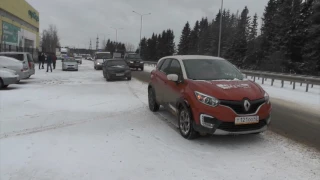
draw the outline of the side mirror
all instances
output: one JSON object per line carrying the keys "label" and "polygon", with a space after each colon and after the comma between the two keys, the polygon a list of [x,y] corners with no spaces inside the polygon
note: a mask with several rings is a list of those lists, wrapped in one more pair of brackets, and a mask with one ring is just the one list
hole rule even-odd
{"label": "side mirror", "polygon": [[177,82],[178,80],[179,79],[177,74],[168,74],[167,77],[168,80],[172,81]]}

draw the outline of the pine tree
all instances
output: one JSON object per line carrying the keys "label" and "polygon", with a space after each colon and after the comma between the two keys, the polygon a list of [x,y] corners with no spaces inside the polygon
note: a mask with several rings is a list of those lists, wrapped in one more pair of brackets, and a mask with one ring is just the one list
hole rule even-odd
{"label": "pine tree", "polygon": [[263,52],[266,56],[269,52],[271,47],[272,42],[274,39],[277,32],[276,33],[275,26],[275,16],[277,12],[277,4],[276,0],[269,0],[268,4],[265,9],[262,20],[263,21],[261,29],[261,40],[262,38],[261,49],[265,52]]}
{"label": "pine tree", "polygon": [[[141,44],[140,42],[141,46],[141,57],[143,60],[147,60],[147,40],[145,37],[141,39]],[[140,48],[138,52],[135,53],[139,53],[140,50]]]}
{"label": "pine tree", "polygon": [[178,47],[178,54],[183,55],[188,54],[189,51],[188,46],[189,48],[190,36],[190,31],[191,33],[189,22],[187,22],[183,29],[180,39],[180,41]]}
{"label": "pine tree", "polygon": [[195,25],[193,29],[190,34],[190,38],[188,50],[189,51],[188,54],[195,55],[199,53],[199,33],[200,29],[199,25],[199,21],[196,21]]}
{"label": "pine tree", "polygon": [[205,54],[204,51],[206,49],[205,45],[206,45],[207,36],[206,35],[208,31],[209,24],[207,18],[202,18],[201,22],[200,20],[199,31],[199,53],[200,55],[204,55]]}
{"label": "pine tree", "polygon": [[249,37],[248,41],[252,41],[255,40],[256,36],[257,38],[257,33],[258,21],[257,23],[258,18],[257,14],[255,14],[251,23],[249,35]]}

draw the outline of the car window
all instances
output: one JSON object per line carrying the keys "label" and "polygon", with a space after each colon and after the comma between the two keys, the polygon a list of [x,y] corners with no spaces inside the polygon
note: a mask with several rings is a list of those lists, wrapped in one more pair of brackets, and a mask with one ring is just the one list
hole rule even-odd
{"label": "car window", "polygon": [[159,70],[160,70],[161,67],[165,60],[161,60],[157,65],[156,69]]}
{"label": "car window", "polygon": [[178,60],[173,59],[169,68],[168,73],[169,74],[176,74],[180,76],[182,74],[181,69],[181,68],[180,64]]}
{"label": "car window", "polygon": [[167,60],[163,60],[165,61],[162,65],[160,69],[160,71],[161,71],[167,74],[169,69],[169,65],[171,61],[171,59],[165,59]]}
{"label": "car window", "polygon": [[27,54],[28,63],[29,62],[33,62],[33,59],[30,54]]}
{"label": "car window", "polygon": [[0,56],[4,56],[14,58],[20,61],[23,61],[24,59],[24,54],[0,54]]}
{"label": "car window", "polygon": [[106,65],[110,67],[113,66],[127,66],[127,63],[125,61],[121,60],[110,60],[112,61],[108,61],[107,60]]}

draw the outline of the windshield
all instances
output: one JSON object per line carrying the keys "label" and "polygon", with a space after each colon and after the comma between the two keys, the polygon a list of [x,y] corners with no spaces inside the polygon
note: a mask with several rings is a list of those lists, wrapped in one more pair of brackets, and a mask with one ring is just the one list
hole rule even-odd
{"label": "windshield", "polygon": [[110,53],[97,53],[96,55],[96,59],[111,59],[112,57]]}
{"label": "windshield", "polygon": [[140,59],[140,55],[138,54],[128,54],[128,56],[127,57],[131,59]]}
{"label": "windshield", "polygon": [[22,54],[0,54],[0,56],[4,56],[14,58],[18,60],[23,61],[24,59],[24,55]]}
{"label": "windshield", "polygon": [[75,62],[75,59],[71,58],[67,58],[69,59],[65,59],[64,62]]}
{"label": "windshield", "polygon": [[184,64],[187,75],[189,79],[200,80],[234,80],[236,79],[243,80],[243,76],[241,72],[235,68],[232,64],[227,61],[223,60],[207,59],[193,59],[191,60],[183,60],[183,64]]}
{"label": "windshield", "polygon": [[127,66],[126,62],[122,60],[111,60],[113,61],[108,61],[107,64],[107,66],[111,67],[114,66]]}

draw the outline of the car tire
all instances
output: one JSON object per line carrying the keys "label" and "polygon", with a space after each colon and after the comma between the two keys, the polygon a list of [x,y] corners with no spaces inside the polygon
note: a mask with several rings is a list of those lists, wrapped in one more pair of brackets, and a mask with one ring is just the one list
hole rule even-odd
{"label": "car tire", "polygon": [[10,85],[3,85],[2,88],[6,88]]}
{"label": "car tire", "polygon": [[144,68],[141,68],[141,71],[144,71]]}
{"label": "car tire", "polygon": [[111,79],[107,73],[106,76],[106,81],[111,81]]}
{"label": "car tire", "polygon": [[192,114],[190,108],[189,108],[184,105],[182,105],[179,109],[178,120],[178,124],[180,133],[182,137],[189,140],[197,138],[199,135],[199,133],[198,132],[194,130],[193,126],[193,122],[194,122]]}
{"label": "car tire", "polygon": [[0,89],[4,87],[4,84],[1,78],[0,79]]}
{"label": "car tire", "polygon": [[127,77],[127,80],[130,81],[131,79],[131,77]]}
{"label": "car tire", "polygon": [[149,108],[152,112],[156,112],[160,109],[160,105],[156,102],[156,97],[155,92],[153,88],[149,88],[148,93],[148,100]]}

